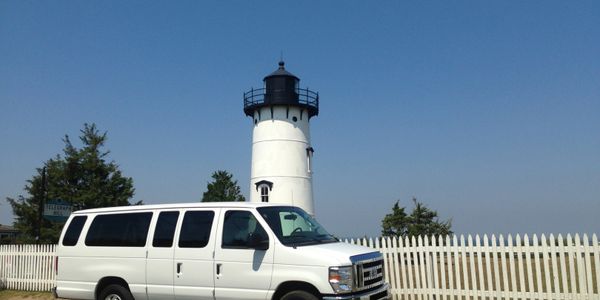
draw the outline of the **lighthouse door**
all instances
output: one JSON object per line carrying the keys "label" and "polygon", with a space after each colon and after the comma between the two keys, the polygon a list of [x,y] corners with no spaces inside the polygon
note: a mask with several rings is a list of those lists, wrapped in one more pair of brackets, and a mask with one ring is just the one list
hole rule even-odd
{"label": "lighthouse door", "polygon": [[273,263],[273,238],[269,236],[251,210],[235,209],[230,209],[221,214],[221,227],[218,234],[215,255],[216,272],[215,277],[215,296],[216,300],[231,299],[239,299],[241,294],[247,299],[265,299],[270,286]]}

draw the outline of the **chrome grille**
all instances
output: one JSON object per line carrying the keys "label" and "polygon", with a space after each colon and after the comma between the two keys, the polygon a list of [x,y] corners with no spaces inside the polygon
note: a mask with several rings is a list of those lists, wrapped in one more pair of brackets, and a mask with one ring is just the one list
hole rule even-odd
{"label": "chrome grille", "polygon": [[384,273],[383,260],[380,256],[378,258],[370,260],[356,262],[355,266],[356,282],[356,286],[358,290],[362,290],[372,288],[380,285],[384,283]]}

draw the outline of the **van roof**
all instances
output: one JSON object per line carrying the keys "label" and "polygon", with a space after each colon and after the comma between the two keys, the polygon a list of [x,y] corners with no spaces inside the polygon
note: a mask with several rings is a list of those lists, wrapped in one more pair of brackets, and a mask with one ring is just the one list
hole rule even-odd
{"label": "van roof", "polygon": [[229,208],[235,207],[240,208],[251,208],[273,206],[291,206],[280,203],[236,202],[211,202],[203,203],[191,202],[189,203],[163,204],[141,205],[122,206],[114,207],[95,208],[76,211],[71,214],[78,215],[83,214],[113,212],[130,211],[154,210],[171,209],[194,208],[220,208],[224,207]]}

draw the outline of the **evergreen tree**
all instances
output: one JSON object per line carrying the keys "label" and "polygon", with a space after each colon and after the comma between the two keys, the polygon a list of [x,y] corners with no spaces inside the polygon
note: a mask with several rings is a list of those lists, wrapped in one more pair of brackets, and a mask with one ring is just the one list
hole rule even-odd
{"label": "evergreen tree", "polygon": [[416,198],[412,198],[413,202],[415,206],[409,217],[410,221],[407,230],[408,236],[427,235],[427,236],[436,235],[444,235],[451,234],[451,220],[440,221],[438,217],[437,211],[431,210],[422,203],[418,202]]}
{"label": "evergreen tree", "polygon": [[213,181],[207,184],[207,191],[203,193],[202,202],[222,202],[245,201],[245,197],[241,194],[240,189],[238,185],[237,180],[233,180],[233,175],[226,171],[218,170],[212,174]]}
{"label": "evergreen tree", "polygon": [[405,211],[405,207],[399,207],[398,201],[394,206],[392,213],[386,215],[382,221],[382,236],[400,236],[402,237],[409,236],[428,235],[426,236],[437,235],[445,235],[452,234],[451,227],[451,220],[440,221],[438,217],[437,211],[431,210],[422,203],[418,202],[416,198],[413,198],[414,207],[410,215],[407,215]]}
{"label": "evergreen tree", "polygon": [[[67,134],[63,140],[65,144],[63,155],[59,155],[45,162],[44,167],[38,168],[32,178],[27,181],[24,190],[28,195],[15,198],[6,198],[12,207],[15,218],[14,227],[20,231],[21,235],[19,240],[23,242],[34,242],[39,224],[39,204],[42,199],[61,200],[72,204],[75,209],[82,209],[102,207],[130,205],[129,200],[134,196],[133,179],[123,176],[117,165],[114,161],[107,161],[107,157],[110,152],[102,150],[107,139],[107,132],[100,133],[94,124],[85,123],[80,138],[82,144],[81,148],[74,147]],[[39,243],[57,243],[63,224],[42,219]],[[45,168],[47,174],[42,174]]]}
{"label": "evergreen tree", "polygon": [[406,236],[409,222],[409,220],[405,211],[405,207],[399,207],[399,200],[394,205],[393,209],[391,214],[387,214],[384,218],[382,222],[382,236]]}

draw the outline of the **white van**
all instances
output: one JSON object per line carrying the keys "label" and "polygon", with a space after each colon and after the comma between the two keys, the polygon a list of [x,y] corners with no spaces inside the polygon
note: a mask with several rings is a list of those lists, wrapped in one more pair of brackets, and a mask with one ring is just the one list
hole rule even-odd
{"label": "white van", "polygon": [[328,233],[308,214],[298,207],[270,204],[237,202],[134,206],[93,209],[74,212],[64,227],[57,250],[57,287],[53,289],[55,297],[74,299],[103,299],[107,300],[154,299],[261,299],[304,300],[327,299],[389,299],[388,285],[384,280],[384,269],[382,255],[370,248],[343,243]]}

